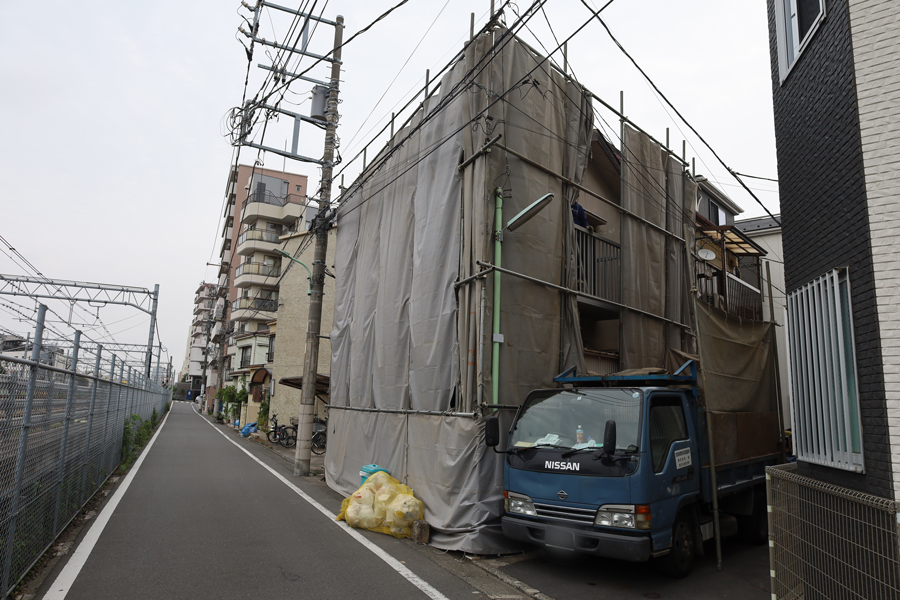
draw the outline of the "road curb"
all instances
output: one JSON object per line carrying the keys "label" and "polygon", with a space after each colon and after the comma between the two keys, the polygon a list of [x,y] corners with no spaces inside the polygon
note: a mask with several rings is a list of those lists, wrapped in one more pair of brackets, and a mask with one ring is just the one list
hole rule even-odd
{"label": "road curb", "polygon": [[536,600],[553,600],[555,599],[528,585],[501,571],[501,570],[482,559],[469,557],[469,562],[503,582],[517,589],[523,593]]}

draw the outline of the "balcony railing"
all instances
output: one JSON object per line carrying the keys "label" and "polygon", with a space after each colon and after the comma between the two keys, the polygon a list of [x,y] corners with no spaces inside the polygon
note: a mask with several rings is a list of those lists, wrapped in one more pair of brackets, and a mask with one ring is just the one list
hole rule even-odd
{"label": "balcony railing", "polygon": [[261,241],[276,244],[280,242],[278,233],[265,230],[248,230],[241,234],[238,239],[238,246],[249,240]]}
{"label": "balcony railing", "polygon": [[727,277],[727,312],[745,319],[762,320],[762,296],[761,291],[728,272]]}
{"label": "balcony railing", "polygon": [[246,355],[241,357],[240,364],[240,368],[245,368],[249,366],[251,358],[249,354]]}
{"label": "balcony railing", "polygon": [[290,203],[297,204],[307,204],[307,199],[306,195],[290,194],[284,197],[277,196],[267,191],[263,192],[257,191],[248,195],[247,203],[258,202],[280,207]]}
{"label": "balcony railing", "polygon": [[620,246],[614,242],[592,233],[583,228],[575,226],[576,241],[578,252],[577,277],[577,289],[584,293],[615,302],[620,302],[621,295],[620,278]]}
{"label": "balcony railing", "polygon": [[267,299],[257,298],[240,298],[233,303],[232,310],[243,310],[247,309],[270,312],[277,312],[278,298],[276,297]]}
{"label": "balcony railing", "polygon": [[762,320],[763,316],[762,307],[762,295],[760,290],[730,273],[726,273],[723,286],[722,270],[702,261],[697,261],[697,289],[700,297],[706,302],[723,310],[728,313],[745,319]]}
{"label": "balcony railing", "polygon": [[280,265],[270,265],[250,262],[248,263],[244,263],[238,266],[235,272],[235,278],[239,277],[242,275],[259,275],[269,277],[280,277]]}

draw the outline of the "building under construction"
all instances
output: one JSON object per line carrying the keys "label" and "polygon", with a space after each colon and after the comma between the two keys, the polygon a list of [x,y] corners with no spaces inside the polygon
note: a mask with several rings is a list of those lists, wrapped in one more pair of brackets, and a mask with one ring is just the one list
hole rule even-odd
{"label": "building under construction", "polygon": [[[471,40],[414,113],[344,195],[337,213],[336,283],[326,478],[331,487],[347,495],[358,487],[360,466],[376,462],[412,488],[424,503],[434,546],[493,554],[514,549],[499,529],[503,492],[502,457],[483,445],[483,417],[497,413],[509,419],[531,389],[555,387],[554,377],[568,367],[603,375],[631,368],[665,368],[683,356],[705,352],[697,343],[697,306],[701,306],[700,321],[719,330],[714,346],[742,336],[752,338],[758,360],[740,367],[759,384],[732,394],[728,404],[708,403],[708,410],[721,412],[723,426],[744,431],[742,413],[766,413],[754,427],[778,427],[768,325],[760,323],[763,285],[746,280],[764,252],[730,225],[697,214],[698,185],[684,160],[624,117],[502,26],[488,26]],[[705,364],[711,387],[736,382],[726,359]],[[613,130],[594,114],[600,106],[621,118]],[[749,438],[729,460],[772,450],[753,448]],[[705,250],[703,262],[694,260],[699,247]]]}

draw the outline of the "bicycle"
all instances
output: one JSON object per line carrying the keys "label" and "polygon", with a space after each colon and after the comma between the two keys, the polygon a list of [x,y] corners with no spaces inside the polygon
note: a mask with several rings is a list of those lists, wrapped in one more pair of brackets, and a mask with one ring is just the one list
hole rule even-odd
{"label": "bicycle", "polygon": [[283,426],[280,432],[278,441],[283,447],[288,448],[295,446],[297,438],[297,428],[292,425],[287,426]]}
{"label": "bicycle", "polygon": [[269,442],[274,444],[279,442],[283,431],[287,426],[285,425],[278,425],[277,414],[273,414],[271,418],[271,424],[268,432],[267,433],[267,438]]}
{"label": "bicycle", "polygon": [[326,450],[327,434],[327,422],[324,420],[314,416],[313,423],[313,433],[311,441],[311,450],[313,454],[320,455],[324,454]]}

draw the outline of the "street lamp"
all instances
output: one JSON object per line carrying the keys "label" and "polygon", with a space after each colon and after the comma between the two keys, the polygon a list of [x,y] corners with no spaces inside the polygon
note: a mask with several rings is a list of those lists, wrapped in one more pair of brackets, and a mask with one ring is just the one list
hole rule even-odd
{"label": "street lamp", "polygon": [[[495,268],[501,268],[501,253],[504,230],[515,231],[546,207],[554,197],[554,193],[548,193],[532,203],[516,215],[503,227],[502,207],[503,201],[503,188],[495,188],[495,207],[494,264]],[[499,350],[503,337],[500,331],[501,272],[495,270],[493,274],[494,287],[493,300],[492,362],[492,400],[493,404],[498,404],[499,382]]]}
{"label": "street lamp", "polygon": [[311,273],[310,269],[307,265],[293,257],[293,256],[278,248],[278,252],[285,257],[299,264],[304,267],[307,271],[308,275],[308,295],[311,295]]}

